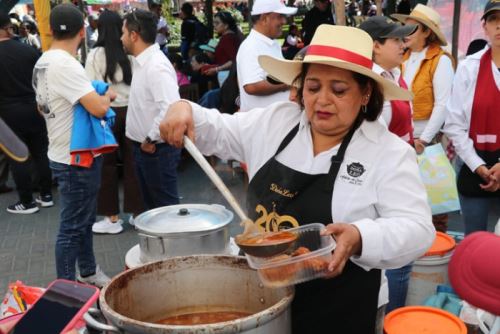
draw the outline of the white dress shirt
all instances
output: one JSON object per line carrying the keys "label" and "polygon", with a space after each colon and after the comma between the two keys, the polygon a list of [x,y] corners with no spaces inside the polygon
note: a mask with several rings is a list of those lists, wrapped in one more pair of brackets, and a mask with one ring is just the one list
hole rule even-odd
{"label": "white dress shirt", "polygon": [[[331,211],[333,222],[354,223],[360,232],[362,240],[362,252],[360,256],[352,256],[352,261],[367,270],[374,268],[385,269],[398,268],[411,262],[423,254],[433,242],[435,235],[425,189],[420,178],[415,151],[407,144],[391,133],[378,122],[364,122],[355,133],[348,147],[337,177],[332,198]],[[255,109],[246,113],[239,112],[233,115],[223,114],[214,109],[206,109],[192,103],[195,127],[196,145],[205,155],[216,155],[224,159],[233,159],[247,162],[250,182],[256,173],[274,154],[285,136],[300,121],[299,132],[284,150],[276,157],[279,162],[300,172],[311,174],[327,173],[331,163],[330,157],[337,152],[339,145],[314,156],[310,125],[305,114],[295,102],[277,102],[266,108]],[[366,171],[359,177],[350,176],[346,167],[354,162],[362,164]],[[379,305],[383,305],[387,300],[387,285],[383,284],[380,291]]]}
{"label": "white dress shirt", "polygon": [[[453,82],[453,86],[450,98],[447,104],[447,109],[448,113],[444,129],[444,133],[451,139],[455,148],[456,152],[469,168],[474,171],[481,165],[486,164],[477,154],[474,148],[472,139],[469,136],[469,132],[472,108],[481,58],[488,49],[488,45],[486,48],[465,58],[459,65]],[[493,61],[491,63],[491,69],[497,87],[500,91],[500,73]]]}
{"label": "white dress shirt", "polygon": [[133,75],[130,90],[129,102],[126,121],[126,137],[137,142],[143,142],[148,135],[152,140],[161,141],[159,133],[159,125],[170,104],[180,99],[178,89],[176,73],[173,67],[167,58],[160,50],[158,44],[153,44],[146,49],[134,59]]}
{"label": "white dress shirt", "polygon": [[[419,138],[425,142],[430,143],[434,137],[440,130],[443,125],[446,118],[446,103],[450,95],[454,72],[451,60],[448,56],[443,55],[439,59],[433,79],[434,106],[429,120],[414,120],[414,137]],[[411,92],[413,80],[421,64],[425,57],[428,47],[419,52],[411,52],[410,56],[404,63],[404,72],[403,77]]]}
{"label": "white dress shirt", "polygon": [[266,79],[267,74],[258,62],[259,55],[268,55],[277,58],[283,59],[280,44],[275,40],[269,38],[253,29],[242,43],[239,48],[236,59],[237,65],[237,73],[240,97],[240,111],[247,111],[254,108],[265,107],[277,101],[287,101],[290,93],[287,91],[278,92],[270,95],[251,95],[246,93],[243,87],[248,84],[256,83]]}

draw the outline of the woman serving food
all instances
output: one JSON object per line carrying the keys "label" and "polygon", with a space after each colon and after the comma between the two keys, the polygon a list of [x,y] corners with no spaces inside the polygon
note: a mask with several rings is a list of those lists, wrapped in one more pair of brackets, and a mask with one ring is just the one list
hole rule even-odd
{"label": "woman serving food", "polygon": [[327,327],[338,333],[374,333],[378,306],[387,303],[387,287],[381,284],[381,269],[396,268],[412,261],[424,253],[434,240],[434,230],[424,188],[420,179],[414,150],[376,121],[381,111],[384,99],[408,100],[411,94],[371,71],[372,41],[368,34],[356,28],[322,25],[317,30],[303,61],[280,60],[265,56],[259,58],[260,65],[275,79],[296,86],[299,103],[280,102],[245,113],[223,114],[214,109],[205,109],[193,103],[181,100],[170,107],[160,127],[162,137],[171,144],[181,147],[185,133],[196,142],[197,147],[206,155],[216,155],[224,159],[233,159],[247,162],[250,183],[248,189],[248,214],[260,227],[275,230],[318,222],[326,225],[324,233],[331,234],[338,242],[328,269],[331,273],[328,279],[319,279],[297,285],[292,310],[293,333],[322,333]]}

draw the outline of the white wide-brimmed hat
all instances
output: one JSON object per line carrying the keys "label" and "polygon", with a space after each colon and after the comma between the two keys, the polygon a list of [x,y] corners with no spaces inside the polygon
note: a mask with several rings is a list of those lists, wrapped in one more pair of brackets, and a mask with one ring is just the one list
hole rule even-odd
{"label": "white wide-brimmed hat", "polygon": [[338,26],[323,24],[318,27],[307,50],[306,54],[303,60],[291,60],[279,59],[268,56],[258,56],[259,63],[264,70],[273,78],[287,84],[292,85],[301,71],[303,63],[309,63],[322,64],[352,71],[369,77],[376,81],[381,87],[386,100],[411,100],[412,95],[408,90],[400,88],[397,84],[384,78],[372,70],[372,56],[373,42],[369,34],[362,30],[354,27]]}
{"label": "white wide-brimmed hat", "polygon": [[440,16],[438,12],[431,8],[427,6],[418,3],[409,15],[399,14],[392,14],[391,17],[403,23],[408,19],[413,19],[424,25],[433,31],[436,35],[441,45],[446,46],[447,42],[445,37],[440,28]]}

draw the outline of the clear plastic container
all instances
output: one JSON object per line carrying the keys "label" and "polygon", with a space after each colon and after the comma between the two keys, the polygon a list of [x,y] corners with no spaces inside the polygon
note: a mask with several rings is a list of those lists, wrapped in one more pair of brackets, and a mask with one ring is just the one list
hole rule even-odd
{"label": "clear plastic container", "polygon": [[[314,223],[286,230],[298,235],[297,239],[291,247],[284,253],[272,257],[264,258],[255,257],[245,254],[250,267],[256,269],[263,284],[268,287],[282,287],[300,283],[326,276],[328,272],[328,264],[332,258],[332,252],[335,246],[335,240],[330,236],[321,236],[319,232],[325,228],[324,224]],[[310,252],[304,252],[305,248]]]}

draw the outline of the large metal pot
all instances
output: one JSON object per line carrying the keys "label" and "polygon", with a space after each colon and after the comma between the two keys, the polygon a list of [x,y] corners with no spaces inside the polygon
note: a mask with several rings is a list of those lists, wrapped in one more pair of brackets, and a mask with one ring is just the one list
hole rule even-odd
{"label": "large metal pot", "polygon": [[[294,293],[291,287],[276,289],[266,288],[261,284],[256,272],[247,266],[246,258],[231,256],[197,255],[199,256],[178,257],[145,265],[118,275],[101,292],[99,300],[101,309],[104,315],[112,324],[107,326],[100,325],[87,314],[85,317],[89,326],[115,333],[152,334],[202,334],[246,333],[251,334],[291,334],[291,303]],[[212,311],[237,311],[250,313],[250,316],[230,321],[213,324],[185,326],[162,325],[153,323],[169,316],[193,312],[210,312]]]}
{"label": "large metal pot", "polygon": [[135,226],[139,232],[140,258],[143,263],[161,260],[172,257],[179,256],[201,254],[224,254],[229,243],[229,225],[233,218],[233,213],[221,205],[214,204],[210,205],[202,204],[181,204],[157,208],[143,213],[135,219]]}

